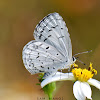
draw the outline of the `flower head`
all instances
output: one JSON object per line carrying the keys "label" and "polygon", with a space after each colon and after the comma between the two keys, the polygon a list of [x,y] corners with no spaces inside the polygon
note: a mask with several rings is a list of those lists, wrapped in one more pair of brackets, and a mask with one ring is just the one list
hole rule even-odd
{"label": "flower head", "polygon": [[87,69],[83,69],[79,68],[72,69],[72,72],[76,80],[78,80],[82,82],[86,82],[88,80],[93,77],[94,74],[97,74],[97,72],[94,68],[93,70],[92,64],[91,62],[88,70]]}
{"label": "flower head", "polygon": [[95,79],[92,78],[94,74],[97,74],[97,72],[94,68],[93,70],[92,63],[90,63],[90,65],[88,69],[83,69],[76,67],[73,69],[72,70],[70,73],[66,73],[58,72],[53,76],[49,76],[49,77],[42,81],[41,86],[42,87],[43,87],[48,84],[52,82],[57,81],[68,80],[73,81],[75,82],[73,86],[73,93],[76,99],[79,100],[85,100],[85,98],[91,99],[92,100],[91,96],[92,94],[91,88],[90,85],[92,85],[99,89],[100,89],[100,82]]}

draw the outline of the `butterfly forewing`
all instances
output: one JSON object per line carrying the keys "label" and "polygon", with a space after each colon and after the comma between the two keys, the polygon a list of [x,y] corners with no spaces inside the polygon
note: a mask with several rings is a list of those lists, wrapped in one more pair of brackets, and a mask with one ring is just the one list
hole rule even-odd
{"label": "butterfly forewing", "polygon": [[72,58],[72,51],[71,42],[67,27],[66,26],[65,22],[64,22],[62,17],[57,13],[53,13],[51,14],[47,15],[49,16],[44,17],[44,19],[40,21],[40,22],[36,27],[34,32],[34,36],[37,41],[41,41],[51,45],[55,47],[62,55],[63,53],[63,56],[66,56],[64,57],[69,59]]}

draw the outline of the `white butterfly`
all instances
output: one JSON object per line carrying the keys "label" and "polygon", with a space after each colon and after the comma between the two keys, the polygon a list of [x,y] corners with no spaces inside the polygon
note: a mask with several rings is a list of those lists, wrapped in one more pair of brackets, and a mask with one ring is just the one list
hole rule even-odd
{"label": "white butterfly", "polygon": [[23,60],[23,62],[26,68],[31,74],[40,73],[46,73],[45,76],[45,77],[51,74],[52,75],[57,72],[57,70],[61,69],[65,69],[70,68],[70,65],[74,63],[76,61],[75,57],[72,57],[72,47],[69,33],[65,23],[63,20],[63,18],[57,13],[52,13],[43,18],[36,27],[34,33],[35,40],[30,41],[29,43],[24,46],[22,54]]}

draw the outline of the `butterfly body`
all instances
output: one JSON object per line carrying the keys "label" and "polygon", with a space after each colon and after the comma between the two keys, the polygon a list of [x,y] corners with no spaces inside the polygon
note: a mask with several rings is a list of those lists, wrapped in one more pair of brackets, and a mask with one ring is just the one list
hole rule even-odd
{"label": "butterfly body", "polygon": [[34,33],[35,40],[31,41],[27,44],[24,46],[22,55],[23,57],[23,62],[26,68],[31,74],[40,73],[48,73],[52,74],[57,72],[57,70],[61,69],[65,69],[70,68],[70,65],[74,63],[76,60],[75,58],[73,61],[72,52],[72,47],[69,33],[65,23],[62,18],[58,13],[52,13],[43,18],[36,27]]}

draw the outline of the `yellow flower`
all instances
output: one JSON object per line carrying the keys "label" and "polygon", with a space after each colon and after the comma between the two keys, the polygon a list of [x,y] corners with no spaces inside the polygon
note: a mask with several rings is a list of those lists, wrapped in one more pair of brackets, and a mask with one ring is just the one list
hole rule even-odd
{"label": "yellow flower", "polygon": [[94,74],[97,74],[97,72],[94,68],[93,70],[92,64],[91,62],[88,70],[87,69],[83,69],[79,68],[72,69],[72,72],[76,80],[78,80],[82,82],[86,82],[88,80],[93,77]]}

